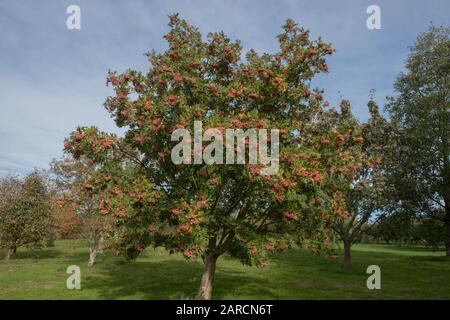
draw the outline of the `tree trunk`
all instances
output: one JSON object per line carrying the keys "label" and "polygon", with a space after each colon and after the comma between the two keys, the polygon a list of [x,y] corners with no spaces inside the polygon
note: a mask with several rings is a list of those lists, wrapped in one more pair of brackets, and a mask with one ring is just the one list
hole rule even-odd
{"label": "tree trunk", "polygon": [[94,243],[90,248],[90,253],[89,257],[88,266],[93,266],[95,263],[96,258],[97,254],[102,253],[103,251],[104,243],[103,245],[104,239],[104,237],[102,236],[97,240],[99,241],[94,241]]}
{"label": "tree trunk", "polygon": [[351,267],[352,263],[351,262],[351,241],[349,240],[344,240],[344,256],[342,268],[347,268]]}
{"label": "tree trunk", "polygon": [[449,257],[450,257],[450,201],[446,200],[445,203],[445,208],[444,227],[445,232],[444,236],[444,240],[446,252],[446,256]]}
{"label": "tree trunk", "polygon": [[211,300],[213,285],[214,277],[218,255],[209,254],[203,257],[204,267],[203,273],[202,275],[200,287],[198,291],[196,299],[203,300]]}
{"label": "tree trunk", "polygon": [[8,248],[4,259],[5,261],[9,261],[14,254],[16,253],[17,249],[18,248]]}
{"label": "tree trunk", "polygon": [[103,253],[103,252],[105,248],[104,241],[104,237],[103,235],[101,236],[100,237],[98,244],[98,253]]}
{"label": "tree trunk", "polygon": [[450,257],[450,241],[448,241],[445,243],[446,255],[448,257]]}
{"label": "tree trunk", "polygon": [[11,249],[7,249],[6,254],[4,259],[5,261],[9,261],[11,257]]}
{"label": "tree trunk", "polygon": [[90,253],[89,257],[88,266],[92,266],[94,265],[98,250],[97,247],[93,247],[95,248],[90,248]]}

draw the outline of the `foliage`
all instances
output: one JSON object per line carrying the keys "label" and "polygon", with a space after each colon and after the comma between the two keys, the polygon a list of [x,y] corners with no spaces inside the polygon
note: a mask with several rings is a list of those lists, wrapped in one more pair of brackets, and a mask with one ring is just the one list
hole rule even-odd
{"label": "foliage", "polygon": [[102,249],[104,236],[107,226],[107,219],[102,218],[97,211],[102,205],[97,198],[81,191],[86,180],[95,172],[95,168],[88,163],[68,157],[61,160],[54,160],[51,164],[51,170],[54,180],[59,198],[57,201],[58,209],[58,229],[63,235],[75,236],[84,240],[90,248],[91,252],[89,263],[90,265],[94,264],[97,252]]}
{"label": "foliage", "polygon": [[[299,239],[309,241],[312,249],[318,251],[329,244],[322,239],[325,222],[338,212],[342,212],[344,204],[336,189],[331,190],[330,173],[335,172],[344,175],[351,175],[355,168],[349,165],[352,159],[335,156],[346,147],[342,140],[329,145],[323,141],[335,141],[337,132],[323,132],[324,109],[327,105],[320,90],[310,90],[309,83],[315,74],[328,71],[324,58],[334,50],[321,40],[311,41],[308,32],[290,20],[285,23],[283,33],[278,36],[280,51],[275,54],[258,55],[253,49],[242,59],[240,42],[231,40],[222,33],[210,33],[205,43],[197,29],[175,15],[170,17],[170,32],[165,36],[169,49],[163,53],[152,52],[148,54],[151,67],[147,74],[131,70],[121,74],[111,72],[107,81],[113,85],[116,95],[107,99],[105,105],[118,126],[127,129],[123,137],[101,132],[96,127],[80,127],[65,141],[65,149],[75,157],[91,160],[98,168],[83,188],[85,193],[99,197],[99,213],[116,218],[116,226],[109,235],[129,258],[135,257],[149,245],[163,245],[170,251],[181,251],[188,260],[200,255],[214,266],[218,256],[228,252],[245,263],[266,266],[266,255],[275,251],[283,251],[292,244],[292,230]],[[262,176],[263,165],[255,164],[214,165],[210,164],[174,164],[169,156],[174,145],[170,134],[177,128],[192,128],[195,120],[202,120],[203,128],[234,129],[280,129],[280,157],[278,174]],[[350,135],[345,137],[351,143],[361,143]],[[236,148],[234,140],[225,142]]]}
{"label": "foliage", "polygon": [[[76,209],[70,205],[66,205],[62,206],[56,203],[55,214],[55,226],[57,237],[60,239],[77,239],[80,235],[82,222],[78,214]],[[61,203],[61,198],[55,201]]]}
{"label": "foliage", "polygon": [[39,248],[43,246],[48,239],[52,237],[53,229],[53,224],[50,198],[46,182],[43,176],[39,172],[34,172],[22,179],[12,176],[8,176],[0,180],[0,247],[7,249],[6,259],[9,259],[16,251],[19,247],[28,246],[35,248]]}
{"label": "foliage", "polygon": [[[339,176],[332,180],[341,185],[342,196],[345,200],[346,215],[339,215],[331,221],[331,227],[338,235],[344,244],[344,267],[350,266],[350,248],[352,244],[360,240],[364,227],[383,205],[385,194],[385,181],[381,165],[387,148],[393,148],[392,139],[392,131],[389,124],[381,115],[375,102],[371,99],[368,104],[370,117],[367,123],[361,123],[352,115],[349,102],[344,100],[341,104],[341,114],[335,114],[334,120],[330,122],[342,137],[352,134],[360,135],[355,138],[361,140],[362,144],[347,145],[346,154],[342,155],[351,159],[349,166],[355,167],[354,174],[345,176]],[[331,128],[324,128],[325,131]]]}
{"label": "foliage", "polygon": [[377,221],[370,226],[370,230],[367,232],[377,241],[388,243],[409,243],[413,241],[414,229],[414,220],[411,214],[406,214],[403,210],[398,212],[394,212],[390,214],[384,214],[377,219]]}
{"label": "foliage", "polygon": [[432,248],[437,248],[444,243],[444,233],[443,226],[441,222],[442,218],[423,217],[419,220],[417,224],[414,228],[414,237],[416,241],[420,241],[427,246],[434,247]]}
{"label": "foliage", "polygon": [[[450,49],[449,28],[431,26],[429,30],[419,36],[411,51],[406,63],[406,71],[399,75],[395,84],[396,95],[390,98],[386,108],[394,123],[398,126],[397,143],[398,147],[391,156],[390,165],[388,169],[391,184],[396,191],[396,205],[419,215],[425,215],[433,213],[433,217],[444,217],[440,221],[444,226],[447,255],[450,255],[450,101],[449,97],[450,89]],[[442,214],[434,214],[435,210],[440,210]]]}
{"label": "foliage", "polygon": [[[366,242],[390,243],[424,245],[429,247],[438,248],[444,243],[444,235],[442,222],[442,217],[434,217],[430,215],[420,217],[416,217],[412,214],[405,213],[402,209],[402,211],[396,212],[389,214],[382,214],[376,222],[367,226],[365,233],[367,236],[365,239]],[[441,214],[443,213],[438,211],[434,214]]]}

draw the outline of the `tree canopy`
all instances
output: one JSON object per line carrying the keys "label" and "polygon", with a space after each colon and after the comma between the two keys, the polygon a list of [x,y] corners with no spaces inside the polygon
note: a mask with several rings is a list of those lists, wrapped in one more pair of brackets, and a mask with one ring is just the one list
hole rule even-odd
{"label": "tree canopy", "polygon": [[45,240],[51,238],[53,230],[53,218],[50,197],[45,179],[38,172],[34,172],[22,179],[12,176],[8,176],[0,180],[0,247],[7,249],[6,259],[8,260],[15,253],[18,248],[23,246],[38,247],[44,246]]}
{"label": "tree canopy", "polygon": [[[82,186],[85,192],[99,199],[99,214],[115,216],[116,224],[109,235],[128,257],[134,258],[148,245],[162,245],[171,251],[181,251],[186,258],[203,257],[205,268],[198,297],[210,299],[216,259],[226,252],[249,264],[266,265],[265,255],[276,250],[285,250],[295,240],[311,241],[310,246],[317,251],[329,244],[323,238],[326,221],[336,214],[346,215],[343,199],[330,178],[335,175],[351,175],[355,168],[349,164],[353,159],[345,150],[347,142],[361,143],[357,131],[342,136],[338,132],[321,130],[327,120],[325,108],[330,104],[323,99],[323,91],[310,89],[310,80],[317,74],[329,70],[324,57],[333,53],[331,46],[320,39],[310,40],[309,31],[299,27],[294,21],[288,19],[278,39],[280,48],[278,53],[258,55],[253,49],[243,57],[240,42],[231,40],[222,32],[209,34],[205,42],[197,29],[173,14],[169,22],[170,32],[164,36],[169,47],[164,53],[150,52],[148,56],[151,67],[147,73],[130,70],[120,74],[111,71],[107,82],[114,87],[115,95],[106,99],[105,106],[117,125],[127,131],[121,137],[103,132],[94,127],[80,127],[65,141],[65,150],[76,158],[86,158],[96,167],[95,174]],[[170,156],[175,143],[171,139],[173,131],[182,128],[193,129],[195,121],[201,121],[204,133],[213,128],[222,134],[227,129],[279,130],[279,147],[278,171],[270,176],[261,174],[267,165],[246,161],[238,164],[190,163],[175,164]],[[250,143],[246,138],[239,142],[234,139],[225,143],[238,153]],[[200,151],[217,157],[218,149],[209,145]],[[257,146],[273,142],[274,136],[270,134],[266,141],[258,141]],[[213,141],[211,137],[203,137],[203,141]]]}
{"label": "tree canopy", "polygon": [[399,74],[394,86],[397,95],[390,97],[386,109],[398,129],[397,140],[397,147],[392,154],[389,172],[391,184],[395,186],[397,205],[420,215],[430,215],[441,221],[445,235],[445,240],[447,255],[450,255],[450,101],[449,97],[450,89],[450,41],[449,36],[450,28],[431,26],[428,31],[420,35],[411,50],[406,63],[406,71]]}

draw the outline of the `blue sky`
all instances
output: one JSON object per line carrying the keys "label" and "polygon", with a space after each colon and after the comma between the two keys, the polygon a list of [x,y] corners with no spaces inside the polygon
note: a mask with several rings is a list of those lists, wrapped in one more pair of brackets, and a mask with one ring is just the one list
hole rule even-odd
{"label": "blue sky", "polygon": [[[292,18],[311,31],[313,37],[322,36],[325,41],[332,43],[337,52],[328,62],[330,73],[317,79],[314,84],[325,89],[325,96],[334,106],[341,97],[350,99],[355,114],[361,119],[367,118],[366,104],[370,89],[376,89],[376,100],[383,106],[386,95],[392,94],[392,85],[396,76],[403,68],[409,45],[413,44],[417,34],[427,29],[431,22],[437,25],[449,25],[450,0],[413,1],[409,0],[372,1],[358,0],[205,0],[125,1],[75,0],[65,1],[0,0],[0,176],[12,171],[24,174],[36,168],[45,168],[51,159],[62,155],[63,139],[78,125],[96,125],[103,130],[118,132],[102,105],[106,97],[111,94],[111,88],[104,85],[108,69],[121,71],[130,68],[146,71],[149,64],[143,54],[153,49],[165,50],[165,43],[162,37],[167,31],[167,15],[177,12],[204,33],[223,30],[233,39],[241,39],[245,50],[253,48],[259,52],[274,52],[277,48],[276,35],[280,33],[283,22],[288,18]],[[381,30],[368,30],[366,26],[366,7],[376,3],[381,9]],[[71,3],[81,7],[81,30],[66,29],[67,8]]]}

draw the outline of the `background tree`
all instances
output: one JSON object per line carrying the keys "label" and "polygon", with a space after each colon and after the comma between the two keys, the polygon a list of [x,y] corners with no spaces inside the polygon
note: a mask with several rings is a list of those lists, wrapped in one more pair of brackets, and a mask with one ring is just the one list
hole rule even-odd
{"label": "background tree", "polygon": [[[398,147],[392,156],[389,170],[391,183],[396,190],[397,205],[411,211],[420,216],[430,214],[441,221],[445,235],[446,254],[450,257],[450,102],[449,98],[450,90],[450,51],[449,28],[431,26],[428,31],[420,35],[411,50],[406,63],[406,70],[398,76],[394,86],[396,95],[389,99],[386,109],[392,119],[398,127],[397,141]],[[442,214],[435,214],[436,210],[440,210]]]}
{"label": "background tree", "polygon": [[5,259],[8,260],[16,253],[17,249],[23,246],[27,246],[35,248],[40,248],[45,244],[46,240],[52,237],[53,231],[53,226],[50,197],[44,177],[39,172],[34,172],[22,179],[10,176],[0,180],[0,247],[6,249],[6,254]]}
{"label": "background tree", "polygon": [[55,231],[58,239],[76,239],[80,238],[80,235],[82,223],[81,219],[77,211],[75,206],[69,205],[62,205],[62,198],[57,198],[54,205],[55,209]]}
{"label": "background tree", "polygon": [[385,212],[379,216],[377,220],[372,224],[370,230],[368,231],[375,240],[379,242],[383,242],[387,244],[396,243],[405,243],[412,242],[413,238],[414,230],[414,216],[402,210],[401,211]]}
{"label": "background tree", "polygon": [[[309,83],[316,73],[328,71],[324,58],[334,50],[321,40],[310,41],[308,31],[298,27],[291,19],[286,22],[283,33],[278,36],[280,51],[275,54],[258,55],[253,49],[242,59],[240,41],[232,41],[222,33],[210,33],[205,43],[198,31],[176,15],[170,17],[170,32],[164,37],[168,42],[168,50],[163,53],[152,52],[148,54],[151,67],[147,75],[130,69],[123,74],[111,73],[107,81],[114,86],[115,96],[106,99],[105,106],[119,127],[124,127],[127,133],[122,137],[101,132],[95,127],[80,127],[65,141],[65,149],[76,158],[89,158],[97,168],[82,190],[99,201],[98,212],[114,218],[117,223],[108,236],[127,257],[134,258],[149,245],[163,245],[170,251],[180,251],[188,259],[203,257],[204,269],[197,298],[210,300],[217,259],[226,252],[246,263],[266,266],[265,257],[272,252],[286,250],[294,239],[292,229],[303,239],[309,241],[316,251],[328,245],[320,240],[327,221],[343,206],[342,199],[326,191],[329,168],[349,172],[348,159],[336,161],[334,155],[341,147],[323,152],[321,141],[328,138],[329,133],[320,134],[322,105],[326,105],[321,91],[309,89]],[[195,120],[202,120],[203,129],[216,128],[222,133],[227,129],[280,129],[280,160],[278,173],[271,175],[260,175],[266,167],[262,164],[238,164],[222,165],[206,164],[173,164],[170,155],[175,143],[171,141],[171,133],[178,128],[192,129]],[[240,147],[234,140],[225,142],[235,151],[243,150],[249,142]],[[215,156],[218,150],[208,145],[203,151]],[[299,201],[286,201],[287,197],[296,195]]]}
{"label": "background tree", "polygon": [[[61,234],[65,236],[75,236],[82,239],[87,243],[90,251],[88,263],[89,266],[94,265],[98,253],[102,251],[104,244],[104,234],[107,223],[107,220],[102,218],[98,213],[99,204],[96,198],[79,191],[86,187],[86,180],[92,175],[95,168],[88,163],[68,157],[61,160],[54,160],[51,164],[51,172],[55,181],[58,207],[57,212],[58,229]],[[77,201],[73,202],[74,198]]]}
{"label": "background tree", "polygon": [[[384,189],[384,179],[380,167],[382,160],[383,149],[389,144],[388,129],[387,123],[381,115],[375,102],[371,99],[368,104],[369,111],[371,116],[367,123],[361,124],[352,114],[349,101],[343,100],[340,105],[341,113],[334,112],[330,114],[329,127],[322,127],[324,131],[335,132],[334,145],[342,145],[346,148],[336,156],[350,160],[348,166],[352,169],[346,174],[340,171],[332,172],[332,181],[340,191],[340,196],[345,200],[345,210],[331,220],[331,227],[343,243],[344,249],[343,267],[351,267],[351,246],[360,239],[365,225],[376,213],[382,204]],[[355,139],[348,139],[353,135]]]}
{"label": "background tree", "polygon": [[[444,241],[444,235],[442,221],[442,217],[437,218],[432,216],[433,215],[428,215],[415,220],[413,234],[413,240],[417,243],[424,244],[437,250]],[[442,214],[442,211],[440,211],[435,214]]]}

